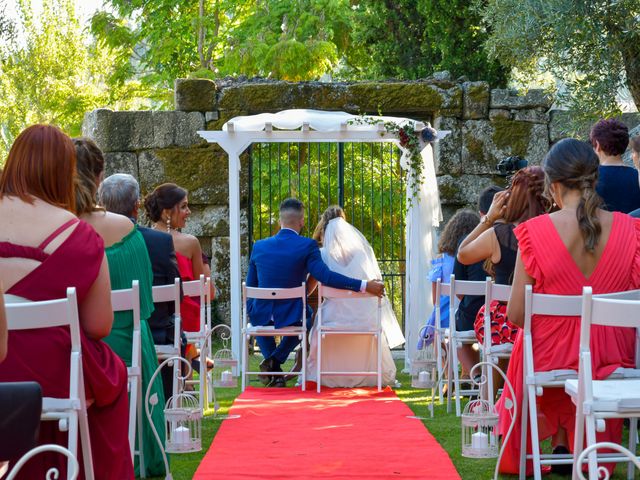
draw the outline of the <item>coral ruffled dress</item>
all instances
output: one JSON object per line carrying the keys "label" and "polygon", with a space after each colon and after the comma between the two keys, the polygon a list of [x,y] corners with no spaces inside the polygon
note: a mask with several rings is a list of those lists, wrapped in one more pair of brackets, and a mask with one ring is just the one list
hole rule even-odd
{"label": "coral ruffled dress", "polygon": [[[128,439],[128,416],[127,371],[124,363],[104,342],[86,337],[81,329],[83,371],[86,396],[94,402],[87,410],[95,477],[99,479],[112,480],[132,479],[134,474]],[[83,302],[99,271],[104,255],[103,241],[89,224],[75,219],[59,227],[37,248],[0,241],[0,257],[32,259],[42,263],[6,292],[33,301],[40,301],[64,298],[68,287],[75,287],[79,305]],[[8,357],[0,366],[0,382],[35,381],[41,385],[43,396],[63,398],[68,396],[69,377],[70,337],[68,329],[63,326],[47,329],[12,331],[9,335]],[[43,478],[49,468],[56,467],[61,471],[61,478],[66,478],[66,458],[58,454],[42,454],[29,461],[19,474],[20,479]],[[67,444],[67,432],[59,432],[57,422],[43,422],[40,427],[39,443]],[[48,255],[43,249],[59,234],[75,223],[76,227],[58,248]],[[82,470],[82,454],[79,442],[78,459]]]}
{"label": "coral ruffled dress", "polygon": [[[182,323],[182,330],[193,332],[199,331],[200,327],[200,306],[199,301],[192,297],[184,296],[181,302],[180,311]],[[192,263],[191,259],[176,251],[176,257],[181,278],[183,282],[187,282],[195,280]]]}
{"label": "coral ruffled dress", "polygon": [[[571,256],[548,214],[536,217],[520,225],[515,230],[525,271],[535,280],[534,293],[569,295],[581,295],[584,286],[592,286],[594,295],[640,288],[640,222],[624,214],[614,213],[613,224],[607,244],[595,269],[589,277],[585,277]],[[532,318],[532,339],[536,372],[558,369],[578,369],[580,317],[553,317],[538,315]],[[593,374],[596,379],[605,379],[618,367],[634,367],[635,332],[628,328],[593,326],[591,336],[591,345]],[[563,388],[547,388],[538,400],[538,426],[541,440],[552,435],[561,427],[567,430],[570,442],[568,447],[572,450],[575,421],[575,407]],[[520,418],[523,393],[523,334],[520,330],[515,343],[507,375],[514,388],[519,409],[515,425],[505,449],[500,468],[501,473],[518,473],[521,437]],[[622,420],[608,420],[605,432],[597,433],[597,441],[620,442],[622,430]],[[502,436],[508,432],[511,415],[504,409],[504,400],[510,396],[506,389],[497,405],[501,421],[500,429]],[[527,472],[531,471],[531,462],[527,462]],[[527,452],[532,448],[528,440]]]}

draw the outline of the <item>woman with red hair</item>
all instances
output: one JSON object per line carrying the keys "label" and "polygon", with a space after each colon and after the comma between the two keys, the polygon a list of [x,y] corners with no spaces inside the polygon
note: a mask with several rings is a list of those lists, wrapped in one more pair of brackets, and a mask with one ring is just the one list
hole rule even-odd
{"label": "woman with red hair", "polygon": [[[95,478],[116,480],[133,478],[133,468],[127,435],[128,422],[127,373],[124,363],[101,339],[109,334],[113,320],[110,298],[109,274],[102,240],[92,227],[77,218],[75,212],[76,153],[71,139],[56,127],[45,125],[34,125],[23,131],[16,139],[10,151],[0,182],[0,218],[4,228],[0,232],[0,281],[6,289],[8,302],[42,301],[65,297],[68,286],[76,289],[82,340],[82,363],[86,396],[93,401],[88,413]],[[43,396],[63,398],[68,396],[70,337],[68,328],[56,328],[14,331],[10,333],[8,357],[0,366],[0,382],[35,381],[41,385]],[[51,454],[37,456],[22,469],[20,478],[41,478],[54,465],[66,476],[66,462],[62,456]],[[65,445],[67,434],[59,431],[57,422],[44,422],[40,428],[39,442]]]}

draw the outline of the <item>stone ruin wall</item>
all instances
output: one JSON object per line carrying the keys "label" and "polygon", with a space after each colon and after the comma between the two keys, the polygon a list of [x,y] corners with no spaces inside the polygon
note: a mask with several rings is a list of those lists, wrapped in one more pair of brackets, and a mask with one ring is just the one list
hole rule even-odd
{"label": "stone ruin wall", "polygon": [[[130,173],[139,180],[143,196],[161,182],[175,182],[188,190],[192,215],[185,231],[198,237],[206,254],[212,257],[212,270],[221,293],[217,306],[218,319],[228,322],[229,249],[228,200],[228,168],[226,154],[218,147],[206,143],[196,134],[196,130],[218,130],[228,120],[236,116],[272,112],[293,108],[306,108],[407,117],[429,122],[437,129],[452,130],[451,134],[436,146],[436,167],[445,220],[459,207],[475,205],[478,193],[488,185],[505,181],[495,175],[495,165],[502,158],[513,155],[525,156],[532,164],[539,164],[552,142],[561,138],[569,113],[550,110],[553,99],[540,90],[531,90],[525,95],[502,89],[491,89],[487,82],[453,81],[446,75],[438,75],[434,78],[414,82],[296,83],[265,81],[241,81],[177,80],[175,88],[175,111],[114,111],[101,109],[86,113],[82,134],[94,139],[105,154],[107,176],[113,173]],[[241,174],[241,201],[244,268],[247,260],[248,159],[244,156]],[[622,118],[632,128],[639,126],[640,118],[636,113]]]}

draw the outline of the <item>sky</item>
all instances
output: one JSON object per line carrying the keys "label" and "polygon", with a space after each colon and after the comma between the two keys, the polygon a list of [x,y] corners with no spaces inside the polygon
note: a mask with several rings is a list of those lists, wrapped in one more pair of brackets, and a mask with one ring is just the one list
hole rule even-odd
{"label": "sky", "polygon": [[[75,0],[76,10],[80,17],[82,22],[85,23],[97,9],[101,9],[104,0]],[[17,14],[18,4],[17,0],[0,0],[0,5],[6,5],[6,11],[7,15],[14,19],[17,19]],[[41,10],[42,0],[31,0],[32,8],[35,12]]]}

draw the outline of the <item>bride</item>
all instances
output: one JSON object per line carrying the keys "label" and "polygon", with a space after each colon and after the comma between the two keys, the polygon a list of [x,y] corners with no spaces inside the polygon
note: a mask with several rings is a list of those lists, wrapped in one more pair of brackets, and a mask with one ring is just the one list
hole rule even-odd
{"label": "bride", "polygon": [[[340,206],[330,206],[323,214],[313,236],[321,246],[322,259],[332,271],[356,278],[382,278],[380,270],[373,250],[368,242],[360,232],[346,221],[344,212]],[[329,335],[322,340],[322,370],[331,371],[375,371],[377,363],[377,343],[372,335]],[[358,329],[373,328],[377,319],[378,300],[374,297],[364,299],[327,299],[321,304],[323,326]],[[391,385],[395,383],[396,369],[390,349],[401,345],[405,340],[394,313],[387,298],[382,298],[381,320],[383,333],[382,340],[382,385]],[[330,387],[351,387],[374,386],[378,383],[375,376],[322,376],[322,385]],[[317,332],[315,324],[310,333],[311,344],[307,364],[307,380],[317,381]],[[310,283],[313,287],[316,280],[310,279]]]}

